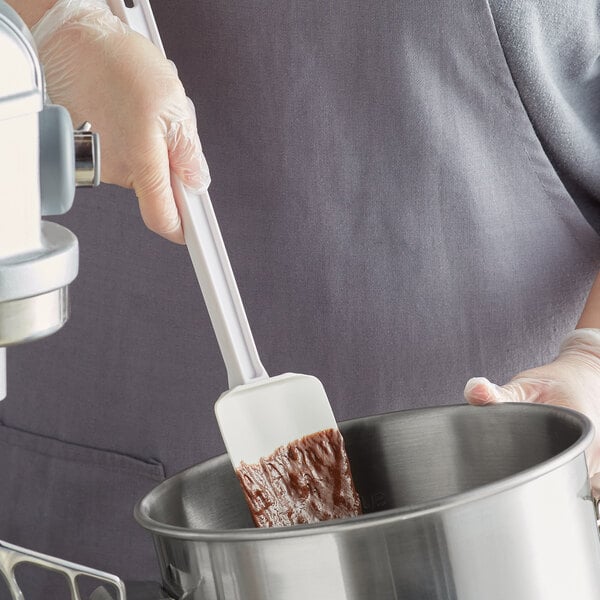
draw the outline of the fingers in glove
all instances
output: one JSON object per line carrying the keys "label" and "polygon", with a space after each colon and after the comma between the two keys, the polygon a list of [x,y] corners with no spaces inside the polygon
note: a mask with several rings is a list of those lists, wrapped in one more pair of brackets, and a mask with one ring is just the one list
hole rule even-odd
{"label": "fingers in glove", "polygon": [[179,213],[174,199],[170,181],[170,175],[167,144],[163,142],[152,144],[150,152],[140,153],[132,160],[133,166],[134,179],[131,184],[137,194],[141,214],[144,222],[149,229],[171,241],[181,244],[185,244]]}
{"label": "fingers in glove", "polygon": [[[183,101],[179,103],[178,109],[183,109],[181,113],[168,115],[161,119],[162,138],[154,140],[154,144],[160,144],[160,155],[154,152],[151,160],[133,168],[137,175],[137,181],[134,185],[145,224],[153,231],[170,240],[179,243],[185,243],[183,235],[181,220],[171,186],[171,173],[180,178],[184,184],[195,191],[206,190],[210,183],[210,173],[201,146],[197,130],[195,113],[191,101],[186,98],[185,109]],[[165,159],[165,144],[168,159]]]}
{"label": "fingers in glove", "polygon": [[600,473],[597,473],[592,476],[591,477],[590,481],[591,481],[592,492],[595,498],[600,499]]}
{"label": "fingers in glove", "polygon": [[[211,181],[207,163],[203,154],[197,130],[196,117],[192,102],[185,95],[179,80],[169,80],[172,90],[169,94],[171,104],[168,109],[162,111],[157,107],[149,112],[162,113],[156,123],[158,128],[153,135],[148,135],[141,147],[148,148],[151,158],[133,165],[133,171],[136,175],[133,185],[139,200],[143,219],[148,228],[169,240],[185,244],[181,221],[171,186],[171,172],[180,178],[185,185],[196,191],[206,190]],[[172,73],[176,73],[173,63],[169,63]],[[153,148],[159,149],[159,152],[152,152]]]}
{"label": "fingers in glove", "polygon": [[174,121],[168,125],[167,142],[169,150],[169,157],[171,169],[183,182],[187,186],[196,191],[201,191],[207,189],[210,183],[210,175],[207,163],[203,153],[197,130],[195,112],[191,100],[187,98],[188,113],[184,119],[178,122]]}
{"label": "fingers in glove", "polygon": [[540,389],[536,382],[529,380],[515,380],[503,386],[499,386],[482,377],[476,377],[469,380],[465,386],[464,395],[465,399],[470,403],[474,405],[483,405],[507,402],[535,402],[540,395]]}

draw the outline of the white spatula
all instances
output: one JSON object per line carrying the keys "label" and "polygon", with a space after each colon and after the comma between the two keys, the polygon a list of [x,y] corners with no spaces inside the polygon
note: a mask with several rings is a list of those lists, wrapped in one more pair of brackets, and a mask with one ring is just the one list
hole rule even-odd
{"label": "white spatula", "polygon": [[[195,193],[186,188],[176,176],[172,175],[172,188],[181,214],[185,239],[227,370],[229,390],[221,395],[215,406],[218,424],[233,466],[237,469],[241,462],[253,464],[270,455],[277,449],[311,434],[337,427],[325,390],[319,380],[312,376],[289,373],[270,378],[260,361],[209,196],[207,191]],[[144,0],[132,0],[133,7],[127,7],[122,0],[107,0],[112,11],[133,29],[149,39],[165,53],[149,2]]]}

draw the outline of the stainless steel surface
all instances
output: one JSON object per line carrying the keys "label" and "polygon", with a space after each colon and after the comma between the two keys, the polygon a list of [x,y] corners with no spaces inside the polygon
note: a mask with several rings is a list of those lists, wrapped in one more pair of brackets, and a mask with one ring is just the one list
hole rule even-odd
{"label": "stainless steel surface", "polygon": [[506,405],[489,407],[454,406],[394,413],[350,421],[341,425],[359,493],[367,515],[353,519],[292,528],[255,530],[227,456],[222,456],[182,472],[158,486],[136,506],[136,519],[153,533],[164,584],[172,597],[199,600],[363,600],[367,599],[430,600],[596,600],[600,595],[600,544],[584,455],[593,435],[590,422],[581,414],[555,407],[531,405]]}
{"label": "stainless steel surface", "polygon": [[[14,600],[25,600],[16,577],[16,570],[19,565],[26,563],[44,569],[53,571],[64,575],[68,584],[72,600],[82,600],[79,582],[79,577],[84,577],[90,580],[95,580],[103,586],[108,584],[116,593],[116,600],[126,600],[126,593],[124,584],[117,576],[39,553],[10,544],[0,540],[0,574],[4,579]],[[106,597],[106,593],[98,588],[92,595],[96,598]],[[113,598],[109,594],[107,598]]]}
{"label": "stainless steel surface", "polygon": [[94,187],[99,185],[100,181],[100,162],[99,139],[98,134],[91,132],[91,123],[85,122],[74,132],[75,150],[75,178],[77,187]]}
{"label": "stainless steel surface", "polygon": [[69,302],[68,285],[59,289],[38,296],[0,303],[0,346],[8,346],[34,340],[50,335],[62,327],[69,317]]}

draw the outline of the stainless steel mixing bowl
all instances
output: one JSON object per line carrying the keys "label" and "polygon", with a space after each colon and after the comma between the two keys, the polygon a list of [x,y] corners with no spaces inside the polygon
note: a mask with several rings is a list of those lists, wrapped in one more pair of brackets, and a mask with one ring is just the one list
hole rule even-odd
{"label": "stainless steel mixing bowl", "polygon": [[399,412],[353,420],[341,425],[358,490],[366,513],[363,517],[290,528],[254,529],[236,478],[226,455],[193,467],[163,482],[141,501],[134,512],[139,523],[153,533],[165,589],[175,598],[199,600],[557,600],[597,600],[600,596],[600,544],[584,455],[594,433],[589,421],[579,413],[555,407],[513,404],[489,407],[453,406]]}

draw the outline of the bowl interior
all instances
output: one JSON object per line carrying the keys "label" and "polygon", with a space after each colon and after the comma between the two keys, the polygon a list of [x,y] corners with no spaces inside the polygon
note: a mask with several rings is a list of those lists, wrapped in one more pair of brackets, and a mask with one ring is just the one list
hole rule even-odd
{"label": "bowl interior", "polygon": [[[584,438],[590,426],[583,416],[556,407],[508,404],[490,407],[450,406],[398,412],[352,420],[340,425],[350,460],[356,487],[361,497],[365,513],[420,505],[472,490],[481,486],[505,479],[545,462],[549,470],[553,465],[550,460],[580,442],[581,452],[585,449]],[[139,505],[140,514],[162,524],[190,529],[223,530],[254,527],[236,477],[227,456],[223,455],[182,472],[159,485]]]}

